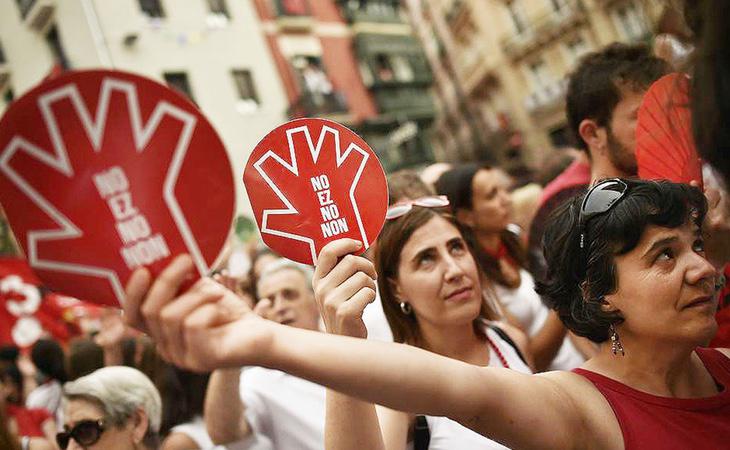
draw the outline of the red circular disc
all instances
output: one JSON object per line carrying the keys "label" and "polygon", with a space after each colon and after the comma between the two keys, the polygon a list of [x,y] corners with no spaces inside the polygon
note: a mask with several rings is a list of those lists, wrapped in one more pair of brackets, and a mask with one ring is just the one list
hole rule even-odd
{"label": "red circular disc", "polygon": [[297,119],[279,126],[264,137],[249,156],[244,175],[244,183],[264,242],[278,254],[301,263],[314,264],[322,247],[333,239],[350,238],[364,242],[363,250],[369,247],[376,238],[384,223],[388,196],[385,174],[374,152],[358,135],[338,123],[323,119]]}
{"label": "red circular disc", "polygon": [[117,305],[123,301],[125,284],[134,268],[146,265],[155,274],[177,254],[187,253],[191,255],[200,274],[206,274],[224,246],[233,219],[235,194],[231,166],[222,142],[211,125],[195,106],[181,95],[154,81],[132,74],[115,71],[81,71],[68,73],[43,83],[13,103],[0,122],[0,199],[14,233],[36,273],[47,286],[68,295],[104,304]]}

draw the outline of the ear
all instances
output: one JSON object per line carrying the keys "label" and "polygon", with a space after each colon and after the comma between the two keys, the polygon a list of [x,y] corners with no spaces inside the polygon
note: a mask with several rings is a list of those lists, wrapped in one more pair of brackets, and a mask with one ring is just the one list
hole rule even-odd
{"label": "ear", "polygon": [[474,219],[474,215],[473,211],[463,208],[461,208],[456,211],[456,219],[461,223],[473,228],[475,223]]}
{"label": "ear", "polygon": [[599,152],[603,152],[606,149],[607,135],[605,127],[600,126],[593,119],[584,119],[579,125],[578,131],[581,137],[587,145],[590,154],[594,155]]}
{"label": "ear", "polygon": [[146,413],[140,408],[138,408],[135,413],[132,419],[133,421],[133,439],[136,445],[143,441],[144,437],[148,430],[150,425],[149,420]]}
{"label": "ear", "polygon": [[614,304],[612,300],[613,300],[612,295],[606,295],[608,296],[604,296],[601,307],[602,311],[609,313],[612,313],[620,311]]}
{"label": "ear", "polygon": [[401,288],[399,284],[395,279],[389,278],[387,281],[389,284],[391,288],[395,298],[398,302],[401,302],[403,297]]}

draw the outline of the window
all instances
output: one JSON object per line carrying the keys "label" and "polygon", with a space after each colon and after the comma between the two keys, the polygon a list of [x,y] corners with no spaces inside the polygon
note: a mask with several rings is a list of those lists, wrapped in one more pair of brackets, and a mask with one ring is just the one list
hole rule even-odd
{"label": "window", "polygon": [[3,96],[5,104],[8,105],[14,101],[15,97],[14,92],[11,88],[7,88]]}
{"label": "window", "polygon": [[166,72],[163,76],[168,86],[176,90],[184,95],[188,98],[195,103],[192,93],[187,74],[184,72]]}
{"label": "window", "polygon": [[306,0],[276,0],[277,5],[278,9],[280,15],[287,16],[305,16],[309,15],[309,9]]}
{"label": "window", "polygon": [[144,14],[152,18],[160,18],[165,17],[165,13],[159,0],[138,0],[140,7]]}
{"label": "window", "polygon": [[549,0],[553,10],[557,12],[567,6],[567,0]]}
{"label": "window", "polygon": [[256,93],[256,87],[253,83],[253,77],[250,70],[233,70],[233,82],[236,83],[236,89],[238,92],[238,98],[244,102],[251,104],[255,108],[257,108],[259,103],[259,97]]}
{"label": "window", "polygon": [[20,11],[21,17],[21,19],[25,19],[32,8],[36,0],[16,0],[16,2]]}
{"label": "window", "polygon": [[54,24],[49,31],[46,36],[46,41],[53,56],[56,65],[60,67],[64,70],[68,70],[70,66],[61,42],[57,29]]}
{"label": "window", "polygon": [[616,9],[613,15],[620,31],[624,36],[630,40],[642,40],[649,32],[647,25],[642,13],[636,4],[631,3]]}
{"label": "window", "polygon": [[526,29],[526,25],[524,17],[522,13],[521,9],[518,4],[518,0],[513,0],[507,4],[508,11],[511,19],[513,23],[515,29],[517,33],[522,33]]}
{"label": "window", "polygon": [[568,63],[571,65],[575,65],[580,58],[582,56],[590,50],[589,46],[585,40],[581,36],[577,36],[569,41],[565,44],[566,52],[568,56]]}
{"label": "window", "polygon": [[213,14],[223,16],[227,18],[231,18],[230,17],[226,4],[225,0],[207,0],[210,12]]}
{"label": "window", "polygon": [[403,82],[413,81],[414,77],[414,73],[411,65],[407,57],[400,55],[390,55],[390,64],[393,70],[396,80]]}
{"label": "window", "polygon": [[544,87],[550,84],[552,80],[552,78],[547,67],[547,66],[543,60],[539,60],[529,64],[529,71],[530,77],[535,85],[539,87]]}

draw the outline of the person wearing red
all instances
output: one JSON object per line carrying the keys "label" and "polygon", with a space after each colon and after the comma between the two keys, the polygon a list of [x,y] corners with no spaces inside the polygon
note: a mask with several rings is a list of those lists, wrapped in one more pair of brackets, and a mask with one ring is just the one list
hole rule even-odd
{"label": "person wearing red", "polygon": [[[202,280],[177,298],[175,293],[194,267],[188,255],[176,258],[154,282],[147,269],[136,270],[127,286],[126,315],[130,323],[151,333],[163,355],[178,364],[199,371],[239,365],[258,365],[283,370],[351,396],[405,412],[447,417],[511,448],[538,449],[649,449],[726,448],[730,431],[730,348],[703,350],[716,331],[715,312],[717,271],[706,258],[701,228],[708,204],[702,192],[695,187],[664,181],[608,179],[561,208],[547,227],[545,238],[549,271],[545,281],[537,285],[540,293],[570,330],[601,345],[599,351],[576,372],[557,371],[532,376],[497,367],[478,367],[409,346],[341,337],[287,327],[259,318],[230,292]],[[633,396],[637,406],[623,411],[612,408],[613,397],[604,390],[606,386]],[[343,284],[352,296],[372,284],[372,276],[357,271]],[[611,380],[610,385],[592,381],[600,377]],[[626,422],[646,424],[639,428]]]}

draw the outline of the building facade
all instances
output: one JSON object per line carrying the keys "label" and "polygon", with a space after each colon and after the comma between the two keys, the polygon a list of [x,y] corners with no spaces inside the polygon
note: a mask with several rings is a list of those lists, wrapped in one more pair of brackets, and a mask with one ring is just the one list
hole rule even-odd
{"label": "building facade", "polygon": [[238,213],[251,213],[240,181],[249,153],[268,131],[285,121],[288,104],[285,91],[263,37],[257,15],[250,1],[201,0],[0,0],[0,114],[11,101],[50,75],[64,70],[106,68],[133,72],[165,83],[181,91],[197,104],[219,133],[229,153],[236,181]]}
{"label": "building facade", "polygon": [[432,160],[430,127],[435,116],[434,104],[430,92],[432,81],[431,71],[419,41],[414,35],[398,0],[254,0],[266,39],[272,53],[289,101],[289,118],[322,117],[338,121],[359,133],[376,152],[387,171],[424,164]]}
{"label": "building facade", "polygon": [[495,162],[511,168],[526,164],[536,166],[549,149],[571,145],[565,116],[564,103],[567,76],[583,54],[614,42],[650,42],[654,26],[662,15],[664,3],[655,0],[405,0],[412,23],[422,41],[434,72],[435,88],[439,113],[435,123],[434,144],[436,154],[443,160],[473,159]]}

